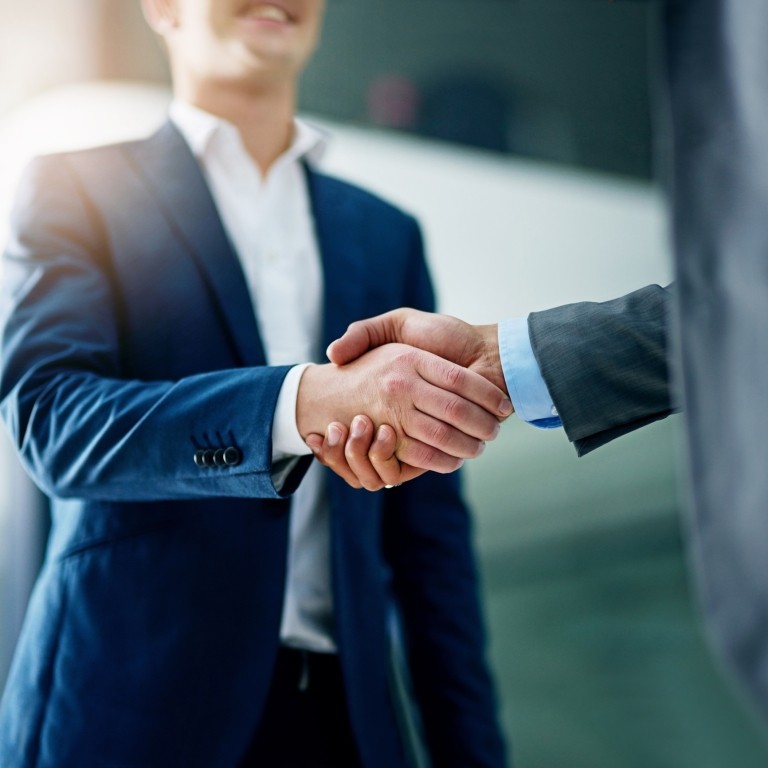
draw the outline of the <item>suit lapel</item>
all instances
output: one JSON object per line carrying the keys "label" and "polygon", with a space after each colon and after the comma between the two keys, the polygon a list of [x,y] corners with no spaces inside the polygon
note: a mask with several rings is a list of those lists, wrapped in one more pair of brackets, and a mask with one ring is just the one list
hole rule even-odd
{"label": "suit lapel", "polygon": [[322,336],[323,348],[343,333],[350,322],[364,317],[367,300],[367,281],[365,271],[365,254],[360,238],[361,225],[359,211],[352,203],[343,183],[307,169],[307,178],[324,278],[324,318]]}
{"label": "suit lapel", "polygon": [[131,145],[132,155],[145,182],[177,238],[191,254],[210,287],[213,301],[228,331],[237,355],[245,366],[266,365],[266,360],[245,278],[239,261],[227,236],[200,167],[183,138],[171,122],[167,122],[156,134],[146,141]]}
{"label": "suit lapel", "polygon": [[[131,154],[145,183],[176,237],[191,255],[210,286],[213,300],[243,365],[266,365],[266,359],[245,278],[239,261],[228,238],[199,165],[176,128],[169,122],[147,141],[131,145]],[[360,215],[341,182],[308,169],[306,175],[324,276],[324,305],[322,339],[324,346],[342,335],[349,323],[366,316],[367,294],[366,290],[365,255],[360,238]]]}

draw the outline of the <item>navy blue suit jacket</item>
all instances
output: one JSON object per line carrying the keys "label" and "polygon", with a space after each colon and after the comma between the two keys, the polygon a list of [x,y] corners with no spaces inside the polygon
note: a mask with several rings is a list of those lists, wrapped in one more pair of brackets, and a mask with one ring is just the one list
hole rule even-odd
{"label": "navy blue suit jacket", "polygon": [[[0,709],[0,765],[14,766],[236,766],[258,725],[278,645],[286,560],[290,495],[309,463],[303,459],[280,492],[273,487],[270,431],[278,392],[288,368],[267,366],[244,277],[197,164],[177,131],[169,123],[149,140],[40,159],[34,163],[21,187],[5,262],[1,393],[3,417],[31,475],[51,498],[53,523],[45,562],[33,595]],[[354,732],[365,767],[395,768],[405,763],[388,673],[388,616],[394,598],[401,613],[413,684],[435,766],[502,766],[505,760],[487,668],[467,510],[461,501],[457,477],[431,475],[384,494],[353,490],[329,472],[336,632]],[[351,321],[404,305],[432,310],[433,296],[415,220],[364,191],[310,171],[308,177],[325,278],[323,338],[332,341]],[[241,453],[238,465],[213,470],[195,465],[196,450],[232,446]]]}

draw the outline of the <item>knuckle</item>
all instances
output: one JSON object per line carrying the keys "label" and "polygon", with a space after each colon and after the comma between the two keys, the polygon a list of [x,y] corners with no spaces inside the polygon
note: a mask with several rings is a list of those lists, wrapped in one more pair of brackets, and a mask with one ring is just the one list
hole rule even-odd
{"label": "knuckle", "polygon": [[378,447],[372,447],[368,454],[368,457],[372,464],[377,466],[385,464],[387,460],[391,457],[391,451],[388,453]]}
{"label": "knuckle", "polygon": [[484,414],[482,418],[482,424],[479,436],[482,441],[492,441],[497,437],[501,430],[501,426],[497,419],[489,414]]}
{"label": "knuckle", "polygon": [[449,443],[453,433],[452,428],[442,422],[437,422],[430,428],[430,442],[432,445],[442,447]]}
{"label": "knuckle", "polygon": [[404,376],[395,371],[390,371],[381,378],[381,388],[387,397],[398,397],[403,395],[408,389],[408,385]]}
{"label": "knuckle", "polygon": [[383,468],[390,460],[397,461],[394,455],[394,447],[382,446],[377,445],[372,447],[368,455],[371,462]]}
{"label": "knuckle", "polygon": [[461,387],[465,381],[466,377],[466,373],[465,370],[458,366],[453,364],[444,364],[443,376],[448,386],[453,389]]}
{"label": "knuckle", "polygon": [[425,354],[420,350],[413,348],[406,347],[399,350],[391,361],[393,366],[399,371],[401,376],[405,377],[406,373],[410,373],[419,368]]}
{"label": "knuckle", "polygon": [[454,472],[460,468],[463,464],[464,460],[460,458],[450,457],[445,457],[435,469],[434,471],[440,474],[449,474]]}
{"label": "knuckle", "polygon": [[453,472],[461,466],[464,462],[463,458],[458,458],[446,454],[434,447],[425,444],[421,444],[413,447],[413,456],[409,463],[415,466],[430,470],[441,474],[445,474]]}
{"label": "knuckle", "polygon": [[467,403],[461,397],[453,396],[446,399],[443,404],[443,414],[448,422],[454,424],[463,420],[467,417],[468,413]]}
{"label": "knuckle", "polygon": [[440,457],[444,455],[436,449],[424,444],[414,446],[414,459],[418,466],[426,467],[428,468],[437,467],[440,462]]}
{"label": "knuckle", "polygon": [[434,449],[430,448],[427,446],[419,446],[419,448],[415,450],[415,458],[420,466],[429,467],[434,466],[438,452]]}

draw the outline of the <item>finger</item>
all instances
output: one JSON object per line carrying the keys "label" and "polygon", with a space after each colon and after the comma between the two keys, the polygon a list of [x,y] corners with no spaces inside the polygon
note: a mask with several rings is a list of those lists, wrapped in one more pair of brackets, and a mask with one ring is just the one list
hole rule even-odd
{"label": "finger", "polygon": [[337,365],[343,365],[356,359],[369,350],[379,346],[399,340],[398,328],[401,322],[400,310],[396,310],[365,320],[352,323],[342,337],[331,343],[327,349],[326,353],[330,361]]}
{"label": "finger", "polygon": [[[415,410],[406,411],[403,427],[404,431],[411,436],[437,448],[456,456],[467,458],[475,458],[478,454],[480,443],[494,440],[500,432],[501,424],[498,418],[473,402],[461,396],[422,379],[414,384],[412,392],[412,400]],[[473,374],[469,370],[464,373]]]}
{"label": "finger", "polygon": [[374,424],[367,416],[356,416],[353,420],[350,435],[345,446],[345,458],[350,470],[366,490],[377,491],[389,483],[379,475],[369,459],[368,454],[374,441]]}
{"label": "finger", "polygon": [[[452,457],[464,459],[476,459],[485,451],[485,441],[467,434],[447,422],[419,410],[418,407],[406,414],[402,427],[407,436],[432,447]],[[492,419],[492,428],[498,431],[500,426],[497,420],[478,408],[478,419]],[[477,407],[470,404],[465,404],[469,407]]]}
{"label": "finger", "polygon": [[417,469],[432,471],[443,474],[454,472],[463,465],[464,459],[455,457],[418,440],[407,438],[401,438],[396,454],[401,464],[406,464]]}
{"label": "finger", "polygon": [[376,433],[376,437],[368,453],[368,457],[374,470],[385,484],[393,486],[401,484],[401,465],[395,454],[397,449],[397,435],[394,429],[388,425],[381,425]]}
{"label": "finger", "polygon": [[[430,353],[414,351],[416,369],[423,379],[438,390],[431,392],[425,404],[427,412],[446,421],[466,433],[483,440],[492,440],[499,433],[489,418],[483,417],[478,408],[484,411],[496,421],[507,418],[513,411],[512,403],[504,392],[478,373],[450,362]],[[474,404],[475,408],[467,407],[465,403]],[[458,399],[449,397],[448,393],[458,396]]]}
{"label": "finger", "polygon": [[332,422],[328,427],[319,447],[317,445],[316,435],[309,435],[306,441],[316,458],[323,464],[328,467],[354,488],[358,489],[362,487],[357,477],[348,466],[344,453],[344,449],[350,432],[344,424],[337,422]]}
{"label": "finger", "polygon": [[397,447],[397,436],[393,428],[388,425],[381,425],[377,431],[375,439],[368,454],[371,464],[379,476],[386,485],[393,486],[400,485],[423,474],[427,470],[418,468],[400,462],[395,455]]}

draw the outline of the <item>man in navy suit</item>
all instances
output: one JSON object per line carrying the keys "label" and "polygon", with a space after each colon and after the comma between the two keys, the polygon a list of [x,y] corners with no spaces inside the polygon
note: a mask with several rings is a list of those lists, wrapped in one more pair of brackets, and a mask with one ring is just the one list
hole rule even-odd
{"label": "man in navy suit", "polygon": [[392,626],[400,628],[428,753],[435,767],[504,766],[505,757],[488,670],[468,518],[455,475],[434,474],[377,495],[356,491],[312,461],[305,437],[362,412],[393,426],[402,462],[451,470],[480,451],[512,408],[501,391],[478,375],[419,350],[390,345],[346,367],[307,364],[353,320],[406,304],[430,311],[434,302],[415,220],[359,189],[321,175],[312,166],[324,137],[293,117],[297,77],[315,46],[323,11],[323,0],[144,0],[145,13],[169,50],[176,96],[169,123],[148,140],[37,160],[22,183],[5,260],[1,399],[3,416],[29,472],[52,499],[53,522],[45,562],[36,586],[0,708],[0,765],[15,766],[201,766],[313,766],[393,768],[409,765],[389,666]]}

